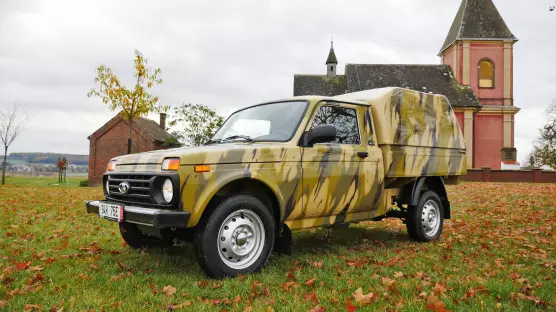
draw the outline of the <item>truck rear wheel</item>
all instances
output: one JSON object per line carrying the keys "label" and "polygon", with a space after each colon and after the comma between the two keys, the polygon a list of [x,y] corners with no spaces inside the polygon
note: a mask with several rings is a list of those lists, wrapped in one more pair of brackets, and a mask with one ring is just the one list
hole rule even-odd
{"label": "truck rear wheel", "polygon": [[216,278],[246,274],[260,271],[267,262],[273,248],[275,237],[275,224],[270,209],[257,198],[249,195],[236,195],[225,200],[200,221],[195,239],[196,251],[199,264],[208,276]]}
{"label": "truck rear wheel", "polygon": [[161,248],[168,247],[172,246],[172,241],[168,239],[159,238],[157,237],[149,236],[141,232],[141,231],[136,224],[129,223],[125,222],[120,222],[119,227],[121,236],[127,245],[134,249],[151,248]]}
{"label": "truck rear wheel", "polygon": [[410,237],[417,241],[424,242],[437,240],[440,236],[443,228],[443,222],[444,218],[442,205],[439,197],[434,191],[428,191],[423,193],[416,206],[410,206],[407,211],[406,220],[406,226]]}

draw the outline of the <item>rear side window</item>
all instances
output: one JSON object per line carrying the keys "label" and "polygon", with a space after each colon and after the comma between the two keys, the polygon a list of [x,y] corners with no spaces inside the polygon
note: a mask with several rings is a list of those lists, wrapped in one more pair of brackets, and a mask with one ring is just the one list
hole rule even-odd
{"label": "rear side window", "polygon": [[335,106],[321,106],[317,112],[312,124],[313,128],[320,125],[329,124],[334,125],[337,130],[337,135],[335,141],[332,143],[343,144],[347,144],[360,145],[360,136],[357,117],[357,113],[355,109]]}

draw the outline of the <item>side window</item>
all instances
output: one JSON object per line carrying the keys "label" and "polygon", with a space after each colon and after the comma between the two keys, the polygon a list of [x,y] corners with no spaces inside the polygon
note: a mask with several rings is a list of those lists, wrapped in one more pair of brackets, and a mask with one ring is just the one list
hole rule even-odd
{"label": "side window", "polygon": [[337,130],[337,135],[334,143],[343,144],[349,144],[360,145],[360,137],[356,109],[334,106],[323,106],[319,108],[311,126],[314,127],[326,124],[330,124],[335,126]]}

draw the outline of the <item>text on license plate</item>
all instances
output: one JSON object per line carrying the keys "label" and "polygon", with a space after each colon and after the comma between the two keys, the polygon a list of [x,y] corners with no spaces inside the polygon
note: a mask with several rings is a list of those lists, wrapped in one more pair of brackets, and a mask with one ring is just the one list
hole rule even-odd
{"label": "text on license plate", "polygon": [[103,218],[114,220],[118,221],[118,222],[123,220],[123,216],[124,208],[122,205],[111,204],[105,203],[100,203],[99,210],[99,216]]}

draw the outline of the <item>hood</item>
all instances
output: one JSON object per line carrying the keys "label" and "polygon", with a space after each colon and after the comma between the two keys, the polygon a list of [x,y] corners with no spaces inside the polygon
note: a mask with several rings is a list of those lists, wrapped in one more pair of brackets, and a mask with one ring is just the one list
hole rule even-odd
{"label": "hood", "polygon": [[[223,163],[229,164],[236,163],[267,162],[275,162],[284,160],[288,146],[283,143],[231,143],[229,144],[218,144],[206,146],[177,148],[124,155],[113,158],[116,162],[116,171],[127,171],[133,168],[133,171],[146,170],[159,170],[162,163],[165,158],[173,157],[180,158],[180,165],[218,164]],[[136,165],[131,167],[128,165]]]}

